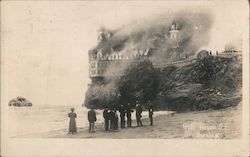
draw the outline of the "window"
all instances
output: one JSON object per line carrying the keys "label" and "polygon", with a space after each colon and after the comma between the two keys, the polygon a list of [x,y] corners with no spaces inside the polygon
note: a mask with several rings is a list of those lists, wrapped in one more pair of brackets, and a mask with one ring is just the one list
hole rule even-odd
{"label": "window", "polygon": [[92,63],[91,66],[91,68],[95,68],[95,64]]}

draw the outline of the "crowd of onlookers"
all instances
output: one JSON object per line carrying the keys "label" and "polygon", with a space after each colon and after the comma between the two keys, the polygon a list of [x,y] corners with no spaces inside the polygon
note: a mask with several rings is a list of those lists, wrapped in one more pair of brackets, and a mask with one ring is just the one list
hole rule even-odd
{"label": "crowd of onlookers", "polygon": [[[132,127],[132,120],[131,116],[134,111],[131,106],[129,102],[128,104],[125,108],[123,105],[120,105],[119,109],[105,107],[103,111],[104,125],[105,132],[106,131],[113,131],[118,130],[119,121],[119,117],[120,115],[120,127],[125,129],[126,125],[126,119],[127,121],[127,126],[128,128]],[[95,132],[94,129],[94,125],[97,119],[96,117],[96,113],[92,106],[88,113],[89,129],[89,133],[91,133]],[[71,108],[71,112],[67,115],[70,119],[69,128],[69,133],[73,133],[77,132],[76,124],[75,119],[77,116],[75,112],[74,114],[74,108]],[[135,111],[137,126],[139,127],[143,126],[141,119],[142,117],[142,107],[137,100],[136,104]],[[151,102],[149,100],[148,109],[150,121],[150,125],[153,125],[153,107]],[[118,115],[117,111],[119,111],[119,116]]]}

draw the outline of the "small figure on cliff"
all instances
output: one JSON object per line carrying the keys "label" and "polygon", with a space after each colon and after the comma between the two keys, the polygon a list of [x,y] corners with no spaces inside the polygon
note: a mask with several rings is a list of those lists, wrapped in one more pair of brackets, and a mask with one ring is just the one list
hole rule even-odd
{"label": "small figure on cliff", "polygon": [[151,127],[153,124],[153,106],[150,100],[149,102],[149,113],[150,123]]}
{"label": "small figure on cliff", "polygon": [[132,123],[131,114],[133,111],[131,108],[130,103],[128,103],[128,106],[126,110],[127,118],[127,126],[128,128],[132,126]]}
{"label": "small figure on cliff", "polygon": [[89,111],[88,112],[89,129],[89,133],[93,133],[94,131],[94,124],[97,119],[96,118],[96,113],[93,109],[93,106],[91,106],[91,110]]}
{"label": "small figure on cliff", "polygon": [[139,104],[137,100],[136,111],[136,115],[137,125],[138,127],[143,126],[141,120],[142,114],[141,116],[142,112],[142,108],[140,104]]}
{"label": "small figure on cliff", "polygon": [[69,113],[68,114],[69,119],[70,117],[69,128],[69,134],[77,132],[76,123],[75,118],[77,118],[76,112],[75,114],[74,112],[74,108],[71,108],[71,112]]}
{"label": "small figure on cliff", "polygon": [[105,131],[108,131],[109,129],[109,120],[108,109],[109,108],[105,107],[103,112],[103,116],[105,125]]}
{"label": "small figure on cliff", "polygon": [[121,121],[120,124],[121,128],[125,128],[125,110],[123,105],[121,105],[120,108],[119,113],[120,111],[120,117]]}

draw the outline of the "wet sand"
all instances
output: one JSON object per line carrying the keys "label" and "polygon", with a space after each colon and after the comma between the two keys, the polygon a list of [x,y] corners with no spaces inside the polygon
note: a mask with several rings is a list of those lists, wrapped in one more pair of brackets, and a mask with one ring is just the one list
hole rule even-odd
{"label": "wet sand", "polygon": [[95,133],[88,133],[88,128],[78,128],[77,133],[68,135],[68,128],[43,133],[35,134],[31,134],[19,136],[15,136],[18,138],[97,138],[120,139],[128,139],[157,138],[170,139],[177,138],[181,139],[186,138],[193,139],[229,139],[240,138],[241,134],[241,104],[237,107],[232,107],[225,109],[221,110],[209,111],[200,111],[184,113],[176,113],[173,115],[161,115],[154,118],[154,125],[152,126],[149,125],[149,119],[147,118],[142,119],[143,127],[136,127],[136,122],[133,118],[132,124],[133,128],[126,128],[115,131],[110,132],[103,129],[103,124],[95,125]]}

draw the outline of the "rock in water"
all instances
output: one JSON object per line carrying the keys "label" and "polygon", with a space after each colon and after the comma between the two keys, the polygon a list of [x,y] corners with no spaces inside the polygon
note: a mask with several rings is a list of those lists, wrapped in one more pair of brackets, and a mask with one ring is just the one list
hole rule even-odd
{"label": "rock in water", "polygon": [[32,106],[32,103],[25,98],[24,97],[20,97],[18,96],[17,98],[10,100],[8,105],[11,106],[20,107],[24,107],[24,106],[28,107]]}

